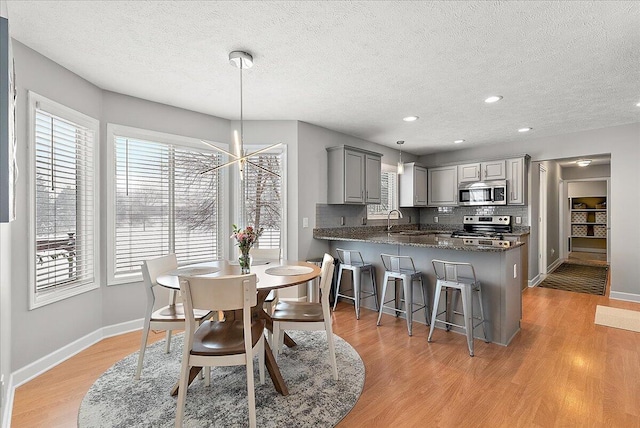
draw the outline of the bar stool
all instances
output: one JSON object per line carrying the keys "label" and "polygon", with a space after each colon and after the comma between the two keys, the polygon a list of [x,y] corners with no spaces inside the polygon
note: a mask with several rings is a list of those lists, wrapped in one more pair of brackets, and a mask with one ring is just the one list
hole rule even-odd
{"label": "bar stool", "polygon": [[[475,271],[471,263],[466,263],[437,260],[432,260],[435,274],[437,278],[431,324],[427,342],[431,342],[436,322],[440,322],[446,326],[448,332],[451,326],[455,326],[464,330],[466,334],[470,357],[474,357],[474,337],[473,332],[475,328],[481,325],[485,342],[489,343],[486,336],[480,283],[476,278]],[[478,304],[480,311],[480,317],[473,317],[473,295],[477,296]],[[441,291],[445,291],[445,309],[441,312],[437,312]],[[462,313],[456,311],[456,303],[457,291],[462,295]],[[464,325],[455,324],[451,320],[454,314],[464,316]],[[449,291],[456,292],[453,299],[449,302]],[[445,314],[445,320],[437,319],[441,314]],[[474,320],[480,321],[474,325]]]}
{"label": "bar stool", "polygon": [[[413,313],[422,309],[425,311],[425,320],[428,325],[430,322],[428,311],[428,306],[422,276],[422,272],[416,270],[413,260],[410,256],[401,256],[386,254],[381,254],[381,258],[385,269],[384,282],[381,299],[382,303],[379,312],[377,323],[378,327],[381,323],[381,319],[384,307],[391,308],[395,313],[396,317],[401,313],[405,313],[409,337],[412,336],[412,327]],[[419,281],[422,298],[422,304],[413,302],[413,286],[414,281]],[[388,284],[393,279],[394,289],[394,297],[386,302],[385,300]],[[398,299],[398,291],[396,288],[398,280],[402,281],[403,298]],[[394,306],[384,306],[390,302],[394,302]],[[404,310],[398,308],[404,302]],[[415,305],[419,306],[414,309]]]}
{"label": "bar stool", "polygon": [[[335,299],[333,308],[334,312],[339,297],[354,300],[355,305],[356,319],[359,319],[360,311],[360,301],[362,298],[375,297],[376,311],[379,309],[375,276],[375,269],[372,264],[364,262],[360,252],[355,250],[336,249],[338,257],[340,261],[336,286]],[[344,291],[353,291],[353,297],[340,293],[340,289],[342,276],[344,270],[348,270],[352,272],[352,279],[353,289]],[[365,272],[369,272],[371,281],[372,291],[362,291],[361,282],[361,275]]]}

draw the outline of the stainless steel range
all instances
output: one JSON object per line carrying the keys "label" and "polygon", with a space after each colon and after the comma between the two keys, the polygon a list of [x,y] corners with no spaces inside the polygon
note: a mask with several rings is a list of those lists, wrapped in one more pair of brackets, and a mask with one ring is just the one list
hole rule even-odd
{"label": "stainless steel range", "polygon": [[510,246],[511,242],[504,239],[502,234],[512,232],[511,223],[511,216],[505,215],[497,216],[465,216],[463,219],[463,229],[453,232],[451,238],[462,238],[465,245],[481,245],[503,247],[505,248]]}

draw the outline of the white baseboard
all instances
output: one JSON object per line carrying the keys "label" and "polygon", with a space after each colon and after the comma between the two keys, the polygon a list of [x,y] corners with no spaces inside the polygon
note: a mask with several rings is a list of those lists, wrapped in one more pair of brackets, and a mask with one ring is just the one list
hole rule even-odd
{"label": "white baseboard", "polygon": [[610,298],[616,300],[620,300],[634,302],[640,302],[640,294],[627,293],[623,292],[610,291]]}
{"label": "white baseboard", "polygon": [[5,397],[2,410],[2,423],[0,426],[3,427],[9,428],[11,424],[12,411],[14,398],[14,393],[15,389],[13,385],[13,375],[10,374],[8,381],[7,379],[6,392],[7,396]]}
{"label": "white baseboard", "polygon": [[143,322],[143,318],[114,325],[103,327],[43,357],[12,373],[12,395],[14,389],[70,358],[85,349],[103,339],[142,328]]}
{"label": "white baseboard", "polygon": [[540,274],[536,275],[532,280],[528,280],[528,287],[535,287],[539,285],[547,276],[549,274],[556,270],[560,265],[567,260],[563,258],[557,258],[552,264],[548,266],[547,270],[547,274]]}
{"label": "white baseboard", "polygon": [[533,278],[534,279],[528,280],[528,287],[533,287],[537,286],[541,281],[542,283],[542,279],[540,273]]}
{"label": "white baseboard", "polygon": [[548,266],[547,270],[547,274],[549,274],[551,273],[559,267],[562,263],[566,261],[565,259],[557,258],[552,264]]}

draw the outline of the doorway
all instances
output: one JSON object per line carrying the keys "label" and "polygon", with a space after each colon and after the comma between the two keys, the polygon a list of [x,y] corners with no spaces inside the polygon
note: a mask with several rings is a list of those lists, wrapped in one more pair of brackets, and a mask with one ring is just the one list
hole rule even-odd
{"label": "doorway", "polygon": [[547,170],[541,163],[539,166],[539,206],[538,217],[539,231],[538,236],[539,240],[538,245],[538,273],[542,276],[547,274],[547,208],[548,203],[547,198]]}

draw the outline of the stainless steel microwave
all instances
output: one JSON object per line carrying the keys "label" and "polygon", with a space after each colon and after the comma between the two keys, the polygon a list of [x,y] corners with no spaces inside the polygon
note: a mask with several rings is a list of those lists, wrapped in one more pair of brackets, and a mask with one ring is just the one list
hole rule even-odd
{"label": "stainless steel microwave", "polygon": [[506,181],[502,180],[478,182],[460,184],[458,190],[458,203],[463,206],[486,205],[506,205],[507,185]]}

